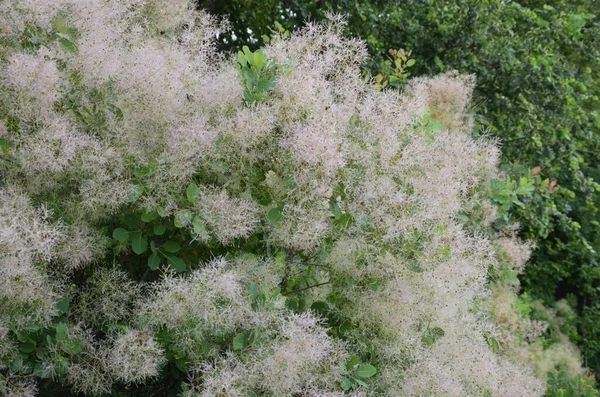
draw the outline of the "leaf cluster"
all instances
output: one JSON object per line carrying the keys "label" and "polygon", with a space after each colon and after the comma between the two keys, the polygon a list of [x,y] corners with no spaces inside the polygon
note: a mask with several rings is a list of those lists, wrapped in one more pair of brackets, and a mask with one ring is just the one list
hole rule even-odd
{"label": "leaf cluster", "polygon": [[238,51],[238,68],[241,80],[244,87],[244,100],[249,103],[257,101],[263,101],[267,99],[267,94],[276,86],[276,67],[273,61],[268,59],[263,49],[252,52],[248,46],[244,46],[242,51]]}

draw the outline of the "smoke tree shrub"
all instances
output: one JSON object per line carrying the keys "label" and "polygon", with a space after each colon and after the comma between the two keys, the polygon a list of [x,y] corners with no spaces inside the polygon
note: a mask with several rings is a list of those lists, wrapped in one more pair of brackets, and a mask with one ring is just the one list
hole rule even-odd
{"label": "smoke tree shrub", "polygon": [[[374,75],[376,85],[404,85],[407,66],[411,76],[432,75],[452,70],[478,76],[472,103],[477,123],[501,140],[502,153],[500,167],[516,181],[526,178],[534,182],[531,192],[522,194],[509,187],[500,198],[503,213],[498,219],[521,222],[520,237],[537,241],[530,263],[520,277],[525,291],[549,305],[567,297],[579,315],[575,322],[579,334],[574,339],[581,348],[584,359],[595,373],[600,375],[600,296],[597,289],[600,273],[596,270],[600,259],[600,226],[598,222],[600,206],[600,117],[598,110],[600,17],[594,0],[557,0],[553,1],[525,0],[508,1],[500,0],[371,0],[367,1],[345,0],[198,0],[201,6],[219,14],[229,15],[233,32],[219,37],[221,49],[240,48],[245,44],[256,46],[265,41],[274,24],[278,30],[294,30],[306,20],[324,20],[329,9],[348,16],[348,25],[345,32],[365,39],[371,56],[365,69]],[[416,61],[413,66],[408,65],[410,57]]]}
{"label": "smoke tree shrub", "polygon": [[[185,1],[35,1],[5,0],[0,5],[4,21],[0,31],[0,144],[0,276],[0,390],[7,395],[33,395],[68,390],[89,395],[122,394],[205,396],[299,395],[314,396],[355,395],[542,396],[547,370],[560,369],[569,376],[583,373],[577,353],[559,329],[553,341],[539,340],[546,324],[532,317],[530,303],[519,300],[517,274],[523,269],[531,247],[514,238],[514,227],[497,234],[487,232],[496,215],[489,199],[489,180],[497,176],[498,149],[492,141],[471,138],[472,120],[468,110],[474,78],[453,73],[409,81],[405,92],[376,91],[359,74],[367,53],[362,42],[340,37],[343,21],[333,16],[326,25],[309,25],[295,35],[276,38],[265,49],[228,58],[214,52],[213,39],[226,28]],[[478,219],[468,228],[463,219]]]}

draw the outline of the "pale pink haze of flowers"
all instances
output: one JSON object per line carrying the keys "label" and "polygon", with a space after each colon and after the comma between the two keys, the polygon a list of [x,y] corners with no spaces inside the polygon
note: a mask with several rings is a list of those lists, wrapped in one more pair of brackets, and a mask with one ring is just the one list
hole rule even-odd
{"label": "pale pink haze of flowers", "polygon": [[[522,272],[532,248],[514,237],[514,230],[504,230],[500,239],[468,231],[455,219],[460,212],[489,226],[497,216],[486,192],[489,179],[497,176],[499,152],[496,142],[472,133],[473,123],[467,108],[476,80],[451,72],[436,77],[411,79],[403,91],[375,91],[359,72],[367,57],[364,42],[343,37],[344,18],[332,16],[326,25],[309,24],[289,38],[275,37],[263,51],[278,68],[277,83],[264,102],[246,104],[234,59],[216,52],[214,38],[228,27],[183,0],[0,0],[0,39],[22,34],[26,26],[34,25],[49,31],[58,17],[77,30],[77,52],[69,52],[55,41],[27,53],[0,45],[0,88],[13,105],[6,111],[20,123],[17,128],[0,119],[0,137],[13,144],[8,161],[0,161],[0,357],[11,357],[18,351],[8,326],[21,330],[33,323],[48,326],[57,314],[57,303],[67,292],[73,296],[69,324],[64,332],[81,344],[83,352],[66,357],[65,382],[76,391],[91,395],[107,394],[115,384],[134,386],[159,378],[167,353],[155,335],[168,331],[174,347],[185,355],[190,369],[185,396],[372,396],[379,390],[390,396],[479,396],[532,397],[544,395],[544,372],[564,364],[573,375],[582,371],[578,354],[566,337],[550,350],[535,342],[546,326],[521,316],[515,308],[519,285],[489,281],[490,271]],[[188,264],[188,274],[175,274],[162,266],[152,282],[138,282],[128,273],[131,263],[117,259],[107,263],[115,243],[101,226],[114,224],[128,207],[139,213],[156,213],[167,222],[176,221],[192,243],[219,245],[231,255]],[[306,305],[336,297],[335,315],[350,325],[345,341],[334,337],[327,322],[314,311],[293,312],[279,289],[308,268],[299,258],[310,258],[313,288],[305,290]],[[345,394],[340,387],[345,378],[339,368],[356,354],[377,363],[377,375]],[[91,108],[90,90],[111,91],[122,118],[108,107],[96,115],[79,117],[62,105],[66,97]],[[34,377],[14,374],[0,363],[0,395],[36,396]],[[243,348],[223,352],[213,340],[245,333],[264,337]],[[238,252],[250,238],[258,236],[262,255]],[[190,204],[185,198],[187,185],[198,183],[198,199]],[[248,290],[253,284],[266,298],[254,306]],[[431,344],[422,342],[434,326],[445,333]],[[73,276],[85,271],[87,279],[77,291],[72,290]],[[352,220],[345,228],[337,225],[331,208]],[[56,376],[54,363],[45,361],[40,368],[49,377]],[[569,314],[561,305],[547,312],[555,317]],[[432,132],[425,127],[433,117],[442,127]],[[270,193],[267,202],[255,197],[259,188]],[[98,338],[93,329],[107,329],[107,338]],[[136,175],[135,167],[151,170]]]}

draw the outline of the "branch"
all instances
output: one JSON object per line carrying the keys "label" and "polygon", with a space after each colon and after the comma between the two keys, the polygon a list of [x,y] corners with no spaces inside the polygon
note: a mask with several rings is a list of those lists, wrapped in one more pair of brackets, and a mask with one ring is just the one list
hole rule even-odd
{"label": "branch", "polygon": [[16,166],[18,166],[18,163],[13,160],[10,159],[3,156],[0,156],[0,159],[5,161]]}
{"label": "branch", "polygon": [[330,282],[332,281],[328,281],[326,282],[320,283],[303,288],[294,290],[286,294],[287,295],[295,294],[306,290],[318,287],[332,283]]}

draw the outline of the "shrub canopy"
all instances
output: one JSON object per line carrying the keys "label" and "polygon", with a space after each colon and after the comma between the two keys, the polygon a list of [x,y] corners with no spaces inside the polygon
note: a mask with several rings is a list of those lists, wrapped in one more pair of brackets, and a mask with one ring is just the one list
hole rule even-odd
{"label": "shrub canopy", "polygon": [[[277,23],[284,29],[294,30],[306,21],[322,21],[330,11],[348,16],[347,34],[365,39],[371,56],[366,65],[374,77],[380,73],[391,86],[401,87],[405,81],[392,81],[399,71],[414,75],[433,75],[452,70],[475,75],[477,79],[472,106],[475,111],[476,131],[483,129],[500,140],[502,151],[500,168],[517,180],[536,170],[532,191],[512,189],[519,202],[496,196],[508,209],[500,218],[521,223],[521,237],[537,241],[530,264],[520,277],[526,292],[550,305],[556,300],[566,298],[581,317],[574,320],[579,332],[573,334],[581,346],[587,362],[597,371],[600,366],[600,309],[597,289],[600,277],[597,267],[600,260],[600,228],[598,221],[600,206],[600,124],[598,81],[600,77],[600,28],[597,4],[593,1],[463,0],[450,2],[437,0],[369,1],[339,0],[308,1],[250,0],[228,0],[224,1],[199,1],[202,6],[229,16],[234,32],[220,37],[220,46],[225,49],[261,44]],[[398,69],[389,59],[389,49],[412,50],[415,65]]]}
{"label": "shrub canopy", "polygon": [[404,93],[374,90],[359,74],[366,59],[365,43],[341,37],[342,20],[334,15],[325,25],[310,24],[292,37],[277,37],[262,51],[243,50],[233,59],[215,53],[214,39],[223,29],[208,15],[194,11],[187,1],[69,1],[46,2],[10,0],[0,3],[5,22],[0,33],[1,154],[0,219],[0,275],[5,284],[0,292],[0,391],[11,396],[59,393],[173,395],[179,391],[188,396],[304,395],[311,396],[363,395],[542,396],[546,372],[558,369],[571,376],[582,372],[576,351],[558,330],[556,341],[541,343],[546,324],[529,318],[532,303],[518,299],[516,278],[529,254],[529,245],[516,239],[511,228],[488,232],[497,215],[489,199],[490,179],[497,177],[498,149],[492,140],[471,137],[473,118],[468,110],[475,79],[454,72],[410,81]]}

